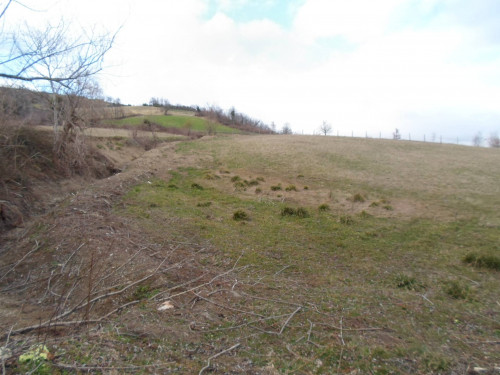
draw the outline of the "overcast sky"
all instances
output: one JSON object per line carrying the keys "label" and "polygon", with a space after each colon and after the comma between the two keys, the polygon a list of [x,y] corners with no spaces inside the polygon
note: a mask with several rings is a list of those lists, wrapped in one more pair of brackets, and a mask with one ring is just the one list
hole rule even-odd
{"label": "overcast sky", "polygon": [[500,0],[155,0],[87,1],[53,0],[27,0],[23,2],[42,12],[31,11],[14,4],[6,15],[6,22],[35,25],[63,16],[77,26],[101,25],[112,31],[122,26],[115,45],[106,58],[107,69],[100,79],[106,95],[120,98],[123,104],[141,104],[153,97],[163,97],[174,103],[189,105],[216,105],[226,109],[232,107],[269,124],[274,121],[278,128],[289,122],[294,132],[314,134],[324,120],[333,124],[333,134],[379,137],[390,137],[395,128],[399,128],[404,138],[420,139],[443,136],[443,140],[467,142],[479,131],[486,137],[500,130]]}

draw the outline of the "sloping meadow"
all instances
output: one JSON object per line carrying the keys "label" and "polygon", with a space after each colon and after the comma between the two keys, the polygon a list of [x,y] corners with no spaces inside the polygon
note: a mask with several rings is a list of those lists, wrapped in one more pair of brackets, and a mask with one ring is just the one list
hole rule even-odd
{"label": "sloping meadow", "polygon": [[90,185],[66,199],[50,213],[11,235],[1,279],[3,345],[0,359],[7,370],[20,373],[118,373],[320,374],[335,373],[358,374],[461,374],[478,372],[493,373],[500,363],[500,305],[498,299],[500,292],[500,157],[499,150],[412,142],[323,137],[276,136],[221,136],[163,145],[137,158],[123,172]]}
{"label": "sloping meadow", "polygon": [[202,333],[195,346],[211,345],[212,350],[204,357],[221,356],[206,366],[225,372],[238,366],[282,373],[440,373],[463,373],[476,367],[492,369],[500,363],[498,347],[500,332],[498,295],[500,291],[500,221],[499,212],[500,154],[495,150],[420,143],[336,138],[330,137],[269,136],[265,137],[230,137],[180,144],[177,153],[210,155],[212,160],[201,165],[171,171],[169,178],[154,179],[132,188],[117,211],[135,220],[152,236],[165,232],[207,240],[216,250],[212,265],[233,264],[231,276],[218,286],[192,291],[191,313],[199,314],[190,328]]}

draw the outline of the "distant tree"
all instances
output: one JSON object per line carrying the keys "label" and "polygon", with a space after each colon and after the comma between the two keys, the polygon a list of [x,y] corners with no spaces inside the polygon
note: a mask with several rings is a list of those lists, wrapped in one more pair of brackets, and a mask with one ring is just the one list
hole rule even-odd
{"label": "distant tree", "polygon": [[490,147],[495,148],[500,148],[500,139],[497,133],[492,133],[488,141]]}
{"label": "distant tree", "polygon": [[287,123],[285,123],[282,128],[282,129],[281,133],[285,135],[288,135],[293,133],[291,128],[289,124]]}
{"label": "distant tree", "polygon": [[231,122],[234,124],[236,117],[236,111],[234,107],[232,107],[229,112],[231,118]]}
{"label": "distant tree", "polygon": [[481,132],[479,132],[474,136],[473,141],[473,145],[477,147],[480,147],[482,145],[483,139]]}
{"label": "distant tree", "polygon": [[327,135],[332,131],[332,125],[325,121],[323,121],[322,125],[320,127],[320,132],[326,136]]}
{"label": "distant tree", "polygon": [[395,140],[399,140],[401,139],[401,135],[398,128],[396,128],[394,133],[393,134],[393,139]]}
{"label": "distant tree", "polygon": [[275,121],[273,121],[270,126],[272,132],[275,133],[276,133],[276,124],[273,122]]}

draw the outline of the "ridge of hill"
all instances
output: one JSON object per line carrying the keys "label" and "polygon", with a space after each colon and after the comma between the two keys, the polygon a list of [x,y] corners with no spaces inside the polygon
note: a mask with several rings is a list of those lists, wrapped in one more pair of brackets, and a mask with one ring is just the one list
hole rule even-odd
{"label": "ridge of hill", "polygon": [[[134,126],[153,123],[160,126],[156,130],[177,133],[191,133],[191,129],[198,135],[216,132],[231,133],[247,133],[272,134],[270,127],[258,120],[253,119],[232,109],[228,113],[217,107],[202,108],[195,106],[172,105],[152,106],[147,105],[133,106],[107,102],[101,99],[93,99],[81,98],[81,106],[78,110],[79,114],[84,117],[89,126],[109,127],[111,125],[127,125]],[[52,118],[51,112],[52,100],[51,93],[37,92],[22,88],[0,87],[0,95],[1,115],[26,124],[37,125],[50,125]]]}

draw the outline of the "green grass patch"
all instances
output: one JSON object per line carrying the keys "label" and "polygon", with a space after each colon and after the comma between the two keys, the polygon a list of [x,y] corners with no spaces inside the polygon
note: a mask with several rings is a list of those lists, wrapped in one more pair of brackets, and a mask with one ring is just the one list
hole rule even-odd
{"label": "green grass patch", "polygon": [[[202,132],[207,132],[208,128],[208,121],[203,118],[190,116],[168,115],[154,115],[150,116],[139,116],[129,117],[122,119],[108,120],[107,123],[111,125],[117,125],[121,126],[130,125],[135,126],[152,123],[168,128],[188,128],[193,131]],[[240,134],[241,131],[217,123],[215,129],[217,133],[236,134]]]}
{"label": "green grass patch", "polygon": [[478,268],[483,268],[500,271],[500,257],[498,256],[473,253],[469,253],[463,258],[463,262],[471,265]]}

